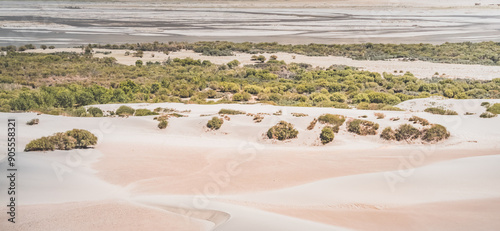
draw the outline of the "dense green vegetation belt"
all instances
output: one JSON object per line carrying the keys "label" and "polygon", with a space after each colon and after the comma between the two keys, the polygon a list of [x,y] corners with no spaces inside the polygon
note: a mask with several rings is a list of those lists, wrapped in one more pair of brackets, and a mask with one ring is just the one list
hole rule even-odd
{"label": "dense green vegetation belt", "polygon": [[356,70],[346,66],[333,66],[322,69],[301,63],[286,63],[276,60],[240,67],[237,60],[220,66],[207,61],[184,59],[176,59],[153,63],[149,62],[143,65],[139,63],[135,66],[117,64],[115,58],[93,58],[91,54],[61,53],[50,54],[28,53],[20,53],[10,51],[0,57],[0,111],[18,111],[39,110],[59,114],[64,110],[73,111],[82,106],[92,104],[140,102],[172,102],[215,103],[206,99],[215,98],[221,99],[216,103],[241,102],[260,102],[282,105],[348,108],[348,104],[355,104],[362,109],[372,109],[395,110],[392,106],[406,100],[434,95],[460,99],[471,98],[500,98],[500,78],[489,81],[439,78],[425,79],[418,79],[408,72],[399,75]]}

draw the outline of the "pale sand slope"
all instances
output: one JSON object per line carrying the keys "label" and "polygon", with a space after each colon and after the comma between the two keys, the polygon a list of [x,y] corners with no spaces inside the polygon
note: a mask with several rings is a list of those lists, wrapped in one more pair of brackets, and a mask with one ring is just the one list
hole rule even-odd
{"label": "pale sand slope", "polygon": [[[498,168],[500,149],[498,142],[500,127],[499,118],[482,119],[477,116],[486,109],[478,105],[483,101],[494,103],[500,100],[451,100],[425,99],[405,102],[398,106],[416,111],[395,112],[385,111],[386,119],[377,120],[371,111],[324,108],[281,107],[266,105],[192,105],[172,103],[152,104],[128,104],[135,108],[155,108],[159,106],[192,111],[183,113],[189,117],[170,118],[168,129],[158,130],[153,116],[121,118],[75,118],[45,115],[1,113],[3,120],[15,116],[18,120],[18,145],[21,149],[29,140],[75,128],[87,129],[100,137],[96,148],[83,151],[61,151],[42,153],[19,153],[19,168],[24,184],[19,185],[20,210],[18,224],[14,228],[5,223],[7,213],[1,212],[1,230],[52,230],[58,227],[80,229],[110,230],[114,224],[126,230],[141,224],[149,215],[156,220],[147,224],[153,229],[163,226],[168,230],[311,230],[338,230],[344,228],[360,230],[400,229],[408,225],[418,230],[455,230],[458,224],[451,220],[460,220],[461,227],[476,227],[487,230],[498,229],[499,225],[493,218],[500,214],[494,205],[500,197]],[[322,146],[318,140],[321,124],[311,131],[305,129],[313,118],[324,113],[342,114],[352,118],[367,114],[369,120],[379,123],[381,128],[407,123],[410,116],[417,115],[447,127],[452,135],[449,140],[433,145],[382,142],[378,136],[361,137],[347,133],[344,124],[332,143]],[[199,116],[203,114],[216,114],[220,108],[237,109],[252,113],[262,112],[271,114],[279,110],[284,113],[280,116],[267,115],[261,123],[256,124],[250,116],[238,115],[225,122],[219,131],[207,132],[204,127],[211,116]],[[292,122],[300,132],[298,138],[287,142],[270,142],[261,135],[280,120]],[[432,101],[458,110],[477,113],[471,116],[439,116],[421,112]],[[404,178],[392,192],[385,178],[387,173]],[[59,163],[72,171],[62,173],[62,182],[58,179],[52,163]],[[35,126],[24,125],[31,118],[40,118],[40,124]],[[114,110],[121,105],[98,105],[105,110]],[[6,158],[2,158],[0,174],[5,175]],[[291,112],[307,113],[306,117],[292,117]],[[6,180],[3,176],[0,180],[0,188],[6,188]],[[140,219],[133,215],[136,211],[146,216]],[[94,226],[81,223],[91,219]],[[103,209],[102,213],[95,214],[94,208]],[[479,216],[482,211],[489,211],[488,216]],[[389,121],[393,117],[400,117],[400,121]],[[453,208],[454,213],[446,213],[447,208]],[[401,220],[391,223],[391,216]],[[7,204],[5,194],[0,203]],[[3,133],[0,140],[7,139]]]}
{"label": "pale sand slope", "polygon": [[[268,59],[272,55],[278,55],[278,60],[282,60],[288,63],[305,63],[310,64],[314,67],[318,66],[325,68],[334,65],[344,65],[357,67],[369,71],[381,73],[385,72],[389,73],[400,72],[410,72],[419,78],[430,78],[435,76],[436,71],[441,76],[453,78],[470,78],[486,80],[490,80],[496,78],[500,78],[500,66],[492,66],[453,64],[437,63],[418,61],[410,62],[394,60],[392,61],[379,61],[353,60],[349,58],[332,56],[325,57],[309,56],[285,53],[267,53],[263,55]],[[106,55],[101,53],[95,54],[95,57],[115,57],[118,63],[129,65],[135,65],[135,62],[140,59],[145,63],[149,61],[154,62],[158,61],[161,62],[165,61],[170,57],[171,59],[178,58],[190,58],[204,60],[208,60],[216,64],[223,64],[236,59],[243,65],[256,64],[251,59],[252,54],[240,53],[235,53],[235,56],[206,56],[190,51],[173,52],[167,55],[159,52],[144,52],[143,58],[129,56],[125,56],[125,50],[118,50],[96,49],[94,51],[105,52],[105,51],[113,53]],[[81,49],[75,48],[57,48],[52,50],[47,50],[37,49],[28,51],[32,52],[48,53],[64,51],[77,52],[81,52]],[[153,53],[155,57],[151,57]]]}

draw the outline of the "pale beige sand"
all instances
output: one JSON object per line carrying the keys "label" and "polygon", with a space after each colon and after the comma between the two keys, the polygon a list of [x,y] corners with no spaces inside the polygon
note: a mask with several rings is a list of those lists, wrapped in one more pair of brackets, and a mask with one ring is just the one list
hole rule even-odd
{"label": "pale beige sand", "polygon": [[77,202],[57,204],[49,204],[29,205],[17,207],[20,211],[20,218],[15,225],[7,224],[2,220],[2,230],[90,230],[168,230],[191,231],[208,230],[214,226],[211,222],[185,218],[181,215],[163,210],[139,205],[124,201],[93,201],[91,202]]}
{"label": "pale beige sand", "polygon": [[[70,151],[20,153],[19,166],[24,184],[19,186],[18,230],[90,230],[133,229],[145,224],[148,229],[233,231],[238,230],[378,230],[384,227],[390,230],[410,229],[419,230],[443,230],[468,229],[491,230],[499,229],[497,204],[499,199],[500,129],[499,118],[483,119],[478,117],[486,108],[479,106],[482,101],[496,102],[500,100],[461,100],[421,99],[404,102],[399,106],[413,111],[384,111],[385,119],[376,119],[372,111],[324,108],[283,107],[257,104],[197,105],[172,103],[150,104],[128,104],[135,108],[148,108],[165,107],[192,111],[183,113],[189,117],[171,118],[166,130],[158,130],[153,116],[121,118],[76,118],[25,113],[0,113],[0,120],[15,116],[19,124],[19,146],[23,147],[29,140],[74,128],[88,129],[99,136],[99,144],[88,152]],[[377,136],[360,137],[346,132],[344,124],[332,143],[322,146],[318,140],[320,125],[311,131],[305,130],[310,121],[323,113],[342,114],[354,119],[367,114],[367,119],[379,123],[382,128],[406,123],[413,114],[447,127],[452,135],[449,140],[431,145],[384,142]],[[272,114],[280,109],[284,113],[280,116],[266,115],[262,123],[254,124],[252,117],[244,115],[230,116],[219,131],[208,131],[203,127],[210,118],[201,114],[216,114],[223,107],[254,113],[261,112]],[[300,132],[298,138],[288,142],[273,142],[263,138],[263,132],[282,119],[293,123]],[[421,111],[430,104],[441,105],[459,111],[460,116],[438,116]],[[74,166],[59,181],[52,167],[53,162],[68,165],[74,155],[79,155],[82,161]],[[403,177],[392,192],[386,174]],[[0,228],[10,230],[4,207],[1,213]],[[120,104],[96,105],[105,110],[115,110]],[[35,126],[24,125],[31,118],[40,118],[40,124]],[[5,159],[3,153],[0,165],[0,175],[5,175]],[[306,117],[293,117],[292,112],[307,113]],[[6,187],[7,181],[3,176],[0,180],[1,189]],[[464,116],[462,112],[474,112],[474,116]],[[400,117],[400,121],[390,121],[391,117]],[[2,195],[0,203],[5,204],[7,199]]]}
{"label": "pale beige sand", "polygon": [[380,209],[367,207],[335,208],[304,208],[282,207],[268,207],[262,206],[261,208],[265,210],[300,218],[304,218],[319,222],[346,227],[356,230],[454,230],[497,230],[500,226],[500,222],[497,218],[500,213],[500,198],[494,198],[491,199],[466,200],[423,204],[385,209]]}
{"label": "pale beige sand", "polygon": [[[398,60],[386,61],[353,60],[349,58],[332,56],[325,57],[309,56],[285,53],[267,53],[263,55],[268,59],[272,55],[278,56],[278,60],[282,60],[288,63],[305,63],[310,64],[314,67],[318,66],[325,68],[335,65],[344,65],[357,67],[369,71],[381,73],[385,72],[392,73],[396,70],[398,75],[401,71],[406,72],[410,72],[419,78],[430,78],[434,76],[440,76],[452,78],[471,78],[489,80],[495,78],[500,78],[500,66],[492,66],[453,64],[437,63],[418,61],[411,62]],[[94,51],[105,52],[111,52],[111,54],[105,55],[101,53],[95,54],[95,57],[112,57],[116,58],[118,63],[129,65],[135,65],[136,60],[141,60],[145,63],[149,61],[154,62],[161,62],[165,61],[170,57],[171,59],[178,58],[190,58],[210,61],[217,64],[223,64],[236,59],[243,65],[256,64],[251,59],[252,54],[240,53],[235,53],[235,56],[206,56],[190,51],[185,51],[173,52],[167,55],[159,52],[144,52],[143,58],[134,57],[131,55],[125,57],[125,50],[118,50],[96,49]],[[76,48],[57,48],[53,50],[47,50],[37,49],[28,51],[32,52],[48,53],[64,51],[73,52],[80,52],[83,50]],[[135,51],[129,51],[131,54]],[[435,75],[436,71],[439,75]]]}

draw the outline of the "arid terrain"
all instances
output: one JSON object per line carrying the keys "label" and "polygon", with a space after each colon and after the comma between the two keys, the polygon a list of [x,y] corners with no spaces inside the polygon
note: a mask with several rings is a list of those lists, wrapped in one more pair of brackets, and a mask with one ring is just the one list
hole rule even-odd
{"label": "arid terrain", "polygon": [[[500,227],[496,217],[499,213],[500,189],[498,184],[500,163],[498,138],[500,129],[498,118],[484,119],[477,117],[485,108],[479,105],[485,101],[494,103],[500,100],[445,100],[436,98],[405,101],[398,106],[406,111],[374,111],[347,109],[285,107],[255,104],[195,105],[169,103],[153,104],[129,104],[135,108],[148,108],[165,107],[175,109],[188,117],[171,118],[166,130],[158,130],[153,116],[133,117],[76,118],[25,113],[21,114],[1,113],[3,119],[16,115],[19,125],[19,146],[23,147],[29,140],[74,128],[87,129],[100,137],[95,149],[64,151],[19,153],[19,169],[21,173],[19,192],[21,216],[15,226],[2,222],[2,230],[60,230],[117,229],[206,230],[401,230],[471,230],[492,230]],[[312,130],[305,129],[312,119],[324,113],[341,114],[353,119],[365,115],[367,120],[379,123],[383,127],[408,123],[408,117],[416,115],[446,126],[452,135],[448,140],[435,144],[429,144],[383,141],[377,136],[359,136],[347,132],[344,124],[332,143],[323,146],[319,141],[320,124]],[[256,123],[247,115],[234,115],[217,131],[209,131],[205,126],[207,120],[222,108],[236,109],[251,113],[267,113],[261,123]],[[267,140],[263,134],[280,120],[290,121],[299,131],[298,138],[283,142]],[[459,116],[434,115],[421,111],[430,105],[441,106],[457,111]],[[28,126],[24,123],[33,118],[40,118],[40,125]],[[119,105],[97,105],[105,111],[117,109]],[[383,119],[376,119],[373,112],[382,112],[387,116]],[[306,113],[306,117],[294,117],[291,113]],[[283,115],[271,115],[281,109]],[[389,120],[396,117],[401,119],[397,121]],[[466,111],[475,115],[463,115]]]}

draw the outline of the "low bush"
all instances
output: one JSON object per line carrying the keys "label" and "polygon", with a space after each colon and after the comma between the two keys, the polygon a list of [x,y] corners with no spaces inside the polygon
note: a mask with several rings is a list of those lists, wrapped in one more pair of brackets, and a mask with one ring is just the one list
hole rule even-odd
{"label": "low bush", "polygon": [[87,110],[88,113],[94,117],[101,117],[103,116],[103,112],[100,108],[94,107],[89,107]]}
{"label": "low bush", "polygon": [[482,102],[481,105],[482,106],[487,108],[490,107],[490,103],[488,102]]}
{"label": "low bush", "polygon": [[72,129],[74,130],[67,131],[66,134],[76,139],[76,141],[75,146],[79,148],[85,148],[96,144],[98,139],[95,135],[88,131],[83,129]]}
{"label": "low bush", "polygon": [[151,111],[147,109],[138,109],[136,110],[134,115],[137,116],[145,116],[154,115],[158,115],[158,113],[156,112]]}
{"label": "low bush", "polygon": [[427,108],[423,111],[428,112],[433,114],[446,115],[458,115],[458,113],[452,110],[446,110],[441,108],[431,107],[429,108]]}
{"label": "low bush", "polygon": [[161,119],[158,125],[158,128],[161,129],[165,129],[168,125],[168,120],[164,119],[162,121]]}
{"label": "low bush", "polygon": [[318,121],[323,124],[326,124],[331,125],[331,129],[336,133],[340,132],[339,131],[340,126],[342,126],[345,121],[345,116],[341,115],[327,114],[325,114],[318,117]]}
{"label": "low bush", "polygon": [[480,118],[492,118],[497,116],[498,115],[490,112],[485,112],[481,114],[480,113]]}
{"label": "low bush", "polygon": [[424,130],[423,134],[422,139],[423,140],[427,142],[436,142],[449,138],[450,134],[444,126],[437,124],[433,124],[431,127],[431,128]]}
{"label": "low bush", "polygon": [[356,119],[349,122],[348,121],[347,128],[348,126],[348,131],[359,135],[374,135],[376,134],[379,127],[379,124],[370,121],[364,120]]}
{"label": "low bush", "polygon": [[385,118],[385,114],[381,113],[374,113],[374,114],[377,118],[378,119],[384,119]]}
{"label": "low bush", "polygon": [[72,137],[65,133],[59,132],[61,133],[57,133],[49,137],[51,143],[54,145],[55,149],[62,150],[70,150],[76,147],[77,140],[73,137]]}
{"label": "low bush", "polygon": [[39,119],[35,118],[36,119],[33,119],[27,122],[26,124],[29,125],[35,125],[39,124]]}
{"label": "low bush", "polygon": [[414,124],[421,124],[422,126],[426,126],[430,125],[429,121],[423,118],[415,116],[412,116],[409,120],[409,121],[413,121]]}
{"label": "low bush", "polygon": [[494,104],[487,109],[487,111],[495,114],[500,114],[500,103],[496,103]]}
{"label": "low bush", "polygon": [[395,133],[392,129],[391,127],[387,127],[381,132],[380,137],[385,140],[394,140],[395,138]]}
{"label": "low bush", "polygon": [[324,145],[333,141],[334,137],[334,132],[330,126],[327,126],[323,128],[320,135],[320,139],[323,145]]}
{"label": "low bush", "polygon": [[207,126],[208,128],[213,130],[217,130],[222,126],[223,122],[224,122],[222,118],[214,117],[212,119],[207,122]]}
{"label": "low bush", "polygon": [[86,148],[96,144],[98,139],[95,135],[86,130],[80,129],[75,129],[62,133],[55,133],[54,135],[33,140],[25,146],[25,151],[45,151],[57,149],[60,150],[68,150],[76,148]]}
{"label": "low bush", "polygon": [[136,110],[128,106],[123,105],[119,107],[116,111],[116,115],[123,116],[132,116],[134,113],[135,111]]}
{"label": "low bush", "polygon": [[362,102],[358,104],[356,108],[362,110],[376,110],[393,111],[403,111],[403,110],[397,107],[381,103],[372,103]]}
{"label": "low bush", "polygon": [[298,132],[291,123],[289,123],[285,121],[280,121],[279,123],[272,127],[267,131],[267,135],[269,139],[277,139],[281,141],[284,140],[289,139],[296,138],[298,134]]}
{"label": "low bush", "polygon": [[396,129],[395,134],[395,139],[398,141],[403,141],[403,140],[408,142],[412,140],[417,139],[420,137],[421,133],[418,129],[409,124],[402,124]]}
{"label": "low bush", "polygon": [[310,124],[307,128],[307,130],[311,130],[314,129],[315,126],[318,120],[316,119],[318,118],[314,118],[313,121],[312,120]]}
{"label": "low bush", "polygon": [[232,99],[234,100],[232,101],[247,101],[251,99],[251,94],[246,92],[242,92],[240,93],[236,93],[234,94]]}
{"label": "low bush", "polygon": [[237,110],[227,109],[219,109],[221,110],[217,113],[220,114],[235,115],[242,114],[246,114],[245,112]]}
{"label": "low bush", "polygon": [[25,152],[32,151],[46,151],[50,150],[50,151],[54,150],[55,147],[49,137],[41,137],[41,138],[30,141],[25,147]]}
{"label": "low bush", "polygon": [[304,117],[309,115],[302,113],[290,113],[295,117]]}

